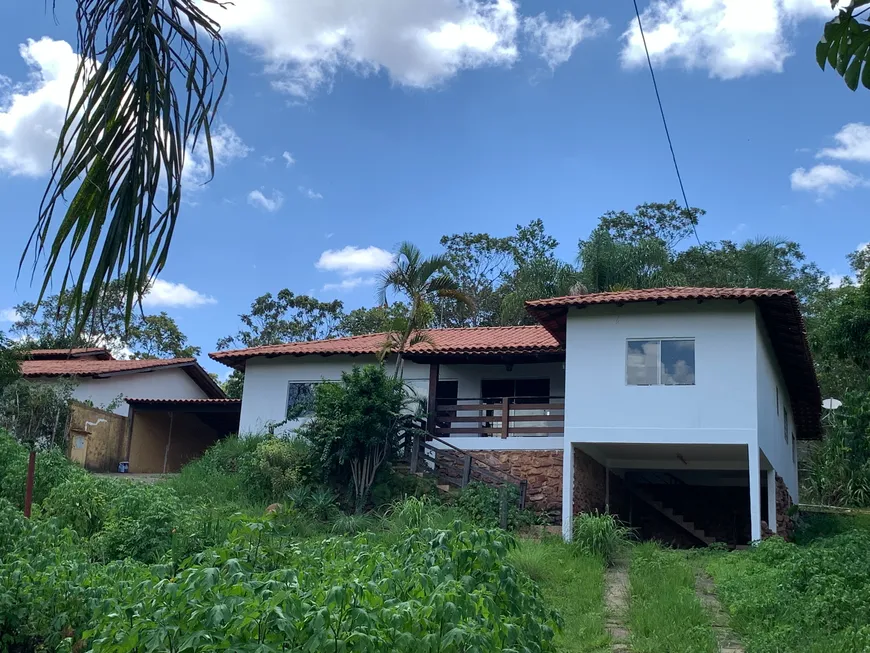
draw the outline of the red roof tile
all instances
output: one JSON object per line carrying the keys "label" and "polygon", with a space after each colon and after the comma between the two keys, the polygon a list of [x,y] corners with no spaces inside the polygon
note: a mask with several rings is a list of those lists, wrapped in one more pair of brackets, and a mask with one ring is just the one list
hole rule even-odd
{"label": "red roof tile", "polygon": [[144,398],[128,398],[125,399],[126,403],[134,405],[157,405],[168,404],[191,405],[224,405],[231,406],[236,405],[241,406],[241,399],[221,398],[187,399],[166,399]]}
{"label": "red roof tile", "polygon": [[23,377],[60,377],[64,376],[83,377],[100,377],[118,374],[144,372],[174,367],[183,369],[206,394],[214,398],[225,398],[224,392],[194,358],[126,360],[101,360],[88,357],[83,358],[60,360],[25,360],[21,362],[21,372]]}
{"label": "red roof tile", "polygon": [[790,395],[798,437],[802,439],[815,439],[821,437],[821,395],[806,336],[805,327],[797,297],[792,290],[776,289],[672,287],[579,295],[545,299],[527,302],[527,310],[562,343],[564,343],[567,314],[570,308],[584,308],[599,305],[622,305],[631,303],[654,302],[658,304],[675,301],[696,301],[719,300],[754,301],[763,320]]}
{"label": "red roof tile", "polygon": [[[426,329],[425,333],[429,342],[418,342],[407,349],[407,355],[437,354],[442,355],[493,355],[554,353],[562,351],[561,346],[543,327],[535,326],[463,328],[451,329]],[[378,333],[359,336],[273,345],[243,349],[214,352],[208,355],[215,360],[233,367],[241,367],[245,360],[259,356],[348,355],[375,355],[381,351],[387,334]]]}
{"label": "red roof tile", "polygon": [[124,360],[96,360],[89,358],[82,359],[50,360],[24,360],[21,364],[22,376],[97,376],[125,372],[146,371],[163,367],[196,364],[195,358],[163,359]]}

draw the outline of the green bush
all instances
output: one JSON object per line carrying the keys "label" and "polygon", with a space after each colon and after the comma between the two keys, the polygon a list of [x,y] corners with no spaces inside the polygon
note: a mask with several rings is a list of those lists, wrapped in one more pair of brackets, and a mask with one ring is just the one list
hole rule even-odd
{"label": "green bush", "polygon": [[[0,430],[0,496],[19,508],[23,508],[25,494],[27,470],[29,453],[28,449]],[[67,459],[59,449],[53,449],[37,452],[34,476],[33,501],[35,505],[43,502],[55,486],[62,484],[68,479],[85,477],[88,473]]]}
{"label": "green bush", "polygon": [[870,532],[850,531],[833,537],[818,539],[809,545],[799,546],[775,537],[765,540],[752,550],[717,556],[709,564],[720,597],[729,610],[732,625],[740,634],[747,649],[757,653],[862,653],[870,649],[870,558]]}
{"label": "green bush", "polygon": [[271,503],[283,501],[288,492],[311,481],[309,446],[304,441],[273,436],[232,436],[223,439],[207,450],[201,458],[186,465],[178,477],[169,483],[184,498],[199,501],[206,499],[211,505],[228,504],[244,505],[256,509]]}
{"label": "green bush", "polygon": [[85,538],[91,537],[102,529],[109,514],[111,501],[120,491],[118,482],[89,475],[81,475],[68,480],[54,487],[43,503],[42,509],[45,516],[57,518],[60,526],[70,528]]}
{"label": "green bush", "polygon": [[[468,484],[460,493],[457,504],[459,511],[476,525],[482,527],[496,527],[500,525],[501,503],[501,490],[483,483],[475,481]],[[530,510],[520,510],[519,505],[519,489],[513,485],[506,485],[505,489],[507,493],[508,509],[508,530],[515,530],[538,522],[538,516]]]}
{"label": "green bush", "polygon": [[600,556],[607,565],[613,564],[614,559],[625,546],[632,533],[631,529],[623,524],[618,518],[611,514],[604,514],[582,513],[574,518],[573,541],[574,545],[583,553]]}

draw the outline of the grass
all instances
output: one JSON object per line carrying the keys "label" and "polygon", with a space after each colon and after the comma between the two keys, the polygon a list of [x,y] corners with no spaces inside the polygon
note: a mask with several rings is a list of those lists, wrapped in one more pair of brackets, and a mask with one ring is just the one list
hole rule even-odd
{"label": "grass", "polygon": [[813,515],[801,520],[800,544],[787,543],[778,538],[766,540],[752,550],[711,557],[707,566],[715,581],[720,599],[731,615],[731,625],[737,631],[748,651],[755,653],[863,653],[870,650],[870,537],[866,519],[839,515]]}
{"label": "grass", "polygon": [[684,553],[662,548],[654,543],[645,543],[635,547],[632,551],[629,575],[630,587],[629,627],[631,634],[631,650],[635,653],[716,653],[717,645],[710,617],[695,595],[695,574]]}
{"label": "grass", "polygon": [[541,541],[527,539],[521,540],[518,548],[511,552],[510,560],[515,567],[537,582],[547,603],[561,614],[564,620],[563,628],[556,638],[557,650],[564,653],[600,653],[609,650],[610,639],[604,627],[604,563],[600,557],[582,554],[576,548],[563,542],[557,538],[549,538]]}

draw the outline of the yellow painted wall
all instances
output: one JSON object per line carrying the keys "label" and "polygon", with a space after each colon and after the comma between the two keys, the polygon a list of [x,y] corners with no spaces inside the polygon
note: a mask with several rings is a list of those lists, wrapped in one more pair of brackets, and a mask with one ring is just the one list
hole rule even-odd
{"label": "yellow painted wall", "polygon": [[85,437],[84,467],[92,471],[105,472],[117,471],[118,464],[124,457],[127,426],[127,421],[125,417],[77,402],[70,402],[70,413],[68,439],[68,457],[81,461],[81,450],[76,451],[74,456],[73,449],[76,436]]}

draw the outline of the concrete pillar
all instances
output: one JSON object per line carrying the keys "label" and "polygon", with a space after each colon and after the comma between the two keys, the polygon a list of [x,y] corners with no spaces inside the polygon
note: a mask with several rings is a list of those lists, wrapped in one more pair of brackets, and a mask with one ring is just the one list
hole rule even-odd
{"label": "concrete pillar", "polygon": [[574,482],[574,450],[572,442],[566,441],[563,450],[562,497],[562,532],[564,541],[571,541],[573,536],[573,504]]}
{"label": "concrete pillar", "polygon": [[760,467],[759,448],[754,444],[748,444],[748,451],[749,483],[750,503],[751,539],[753,542],[761,540],[761,498]]}
{"label": "concrete pillar", "polygon": [[767,503],[768,525],[773,534],[777,532],[776,496],[776,473],[774,469],[767,470]]}

